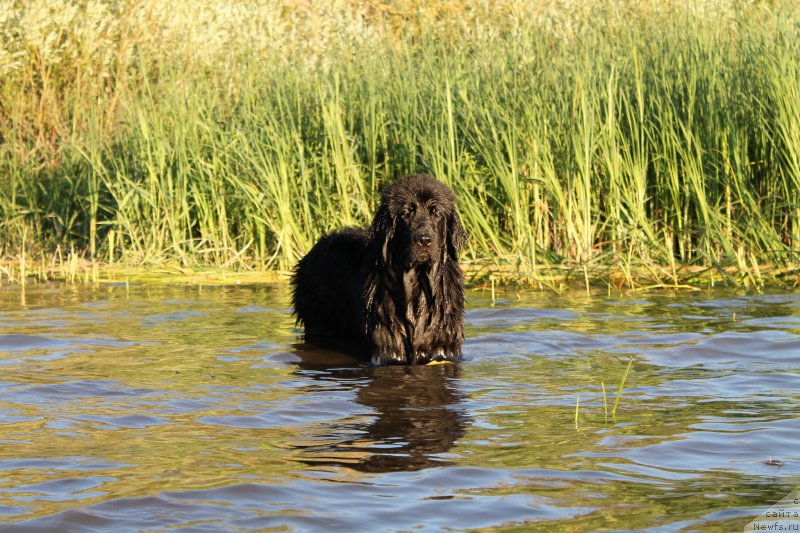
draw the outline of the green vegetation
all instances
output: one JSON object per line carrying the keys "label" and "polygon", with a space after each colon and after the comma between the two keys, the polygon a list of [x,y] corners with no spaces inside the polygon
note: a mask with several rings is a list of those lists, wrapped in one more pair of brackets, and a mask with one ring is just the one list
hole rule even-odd
{"label": "green vegetation", "polygon": [[709,1],[643,3],[627,0],[565,3],[461,0],[338,1],[316,7],[300,0],[171,3],[163,0],[119,0],[35,3],[0,0],[0,258],[44,266],[75,260],[131,266],[168,265],[287,271],[321,234],[344,224],[367,224],[382,186],[398,175],[427,170],[455,188],[464,222],[472,236],[464,260],[476,276],[500,273],[505,277],[549,283],[566,273],[623,286],[690,283],[714,279],[759,286],[768,281],[796,282],[800,256],[800,5],[793,1]]}

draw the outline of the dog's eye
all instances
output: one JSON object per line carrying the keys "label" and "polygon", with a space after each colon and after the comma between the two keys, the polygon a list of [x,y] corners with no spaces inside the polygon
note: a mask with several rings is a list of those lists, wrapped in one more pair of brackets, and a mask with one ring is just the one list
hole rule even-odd
{"label": "dog's eye", "polygon": [[431,207],[430,210],[430,216],[433,218],[438,218],[440,215],[441,214],[439,210],[435,207]]}
{"label": "dog's eye", "polygon": [[413,216],[415,212],[415,210],[414,206],[408,206],[406,207],[405,207],[402,213],[402,217],[407,218]]}

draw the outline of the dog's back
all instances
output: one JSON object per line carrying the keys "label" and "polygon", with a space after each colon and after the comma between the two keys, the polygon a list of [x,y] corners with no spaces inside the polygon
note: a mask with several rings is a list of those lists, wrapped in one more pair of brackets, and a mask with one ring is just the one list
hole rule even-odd
{"label": "dog's back", "polygon": [[367,231],[360,228],[345,228],[334,232],[320,239],[298,263],[292,280],[294,309],[298,322],[304,325],[306,336],[314,336],[356,339],[363,339],[365,333],[361,297],[363,284],[361,271],[368,244]]}

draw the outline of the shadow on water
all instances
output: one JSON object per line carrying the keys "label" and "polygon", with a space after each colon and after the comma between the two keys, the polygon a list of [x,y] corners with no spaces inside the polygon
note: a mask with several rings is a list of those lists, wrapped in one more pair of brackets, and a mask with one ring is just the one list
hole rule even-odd
{"label": "shadow on water", "polygon": [[317,342],[296,345],[293,352],[299,359],[297,372],[329,387],[350,387],[354,389],[356,402],[369,409],[366,416],[352,417],[333,424],[321,433],[294,445],[301,455],[296,459],[310,466],[346,467],[357,471],[374,473],[417,470],[451,464],[445,455],[464,434],[470,419],[462,405],[466,396],[459,388],[460,365],[450,363],[422,366],[368,367],[356,355],[360,348],[351,344],[327,342],[322,346]]}

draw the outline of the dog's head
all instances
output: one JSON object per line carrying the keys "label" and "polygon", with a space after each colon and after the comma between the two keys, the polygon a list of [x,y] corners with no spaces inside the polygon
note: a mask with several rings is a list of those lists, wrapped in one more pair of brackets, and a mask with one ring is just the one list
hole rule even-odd
{"label": "dog's head", "polygon": [[455,210],[455,195],[448,187],[431,176],[422,174],[403,177],[385,190],[375,217],[370,227],[370,236],[379,248],[380,260],[385,263],[395,262],[402,263],[405,268],[457,259],[458,254],[466,241],[467,235]]}

